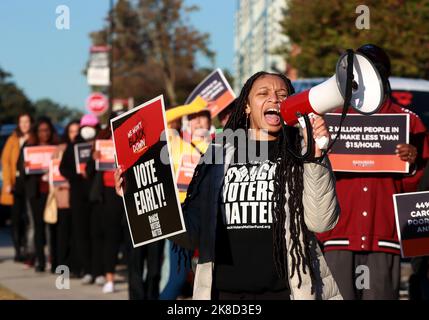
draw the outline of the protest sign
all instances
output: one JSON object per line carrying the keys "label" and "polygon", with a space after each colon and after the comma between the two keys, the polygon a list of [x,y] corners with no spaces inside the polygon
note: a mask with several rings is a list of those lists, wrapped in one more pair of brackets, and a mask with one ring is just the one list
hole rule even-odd
{"label": "protest sign", "polygon": [[[330,160],[334,171],[355,172],[377,172],[408,173],[409,169],[409,163],[401,160],[395,153],[397,144],[408,143],[409,139],[409,114],[380,114],[368,116],[353,114],[349,114],[345,119],[342,126],[341,133],[328,156]],[[337,135],[341,114],[326,114],[324,117],[332,139]]]}
{"label": "protest sign", "polygon": [[191,181],[196,167],[198,164],[201,157],[200,153],[196,152],[190,153],[185,153],[181,156],[176,176],[176,182],[178,189],[182,192],[186,192]]}
{"label": "protest sign", "polygon": [[190,104],[199,96],[204,99],[207,103],[212,118],[214,117],[231,103],[235,98],[235,94],[225,77],[220,69],[216,69],[203,80],[192,92],[188,97],[185,104]]}
{"label": "protest sign", "polygon": [[95,149],[95,150],[99,152],[100,157],[95,162],[96,170],[99,171],[114,171],[116,167],[114,153],[114,147],[113,140],[108,139],[110,140],[96,140]]}
{"label": "protest sign", "polygon": [[134,247],[143,245],[181,233],[186,232],[177,189],[174,179],[172,161],[169,153],[168,142],[165,136],[166,121],[163,97],[160,96],[131,110],[111,120],[111,127],[115,150],[117,165],[121,167],[124,173],[123,200],[130,232]]}
{"label": "protest sign", "polygon": [[66,183],[68,181],[61,174],[59,170],[60,162],[61,164],[61,159],[51,159],[49,166],[49,184],[54,186],[58,186]]}
{"label": "protest sign", "polygon": [[85,172],[87,162],[90,158],[92,155],[92,147],[93,147],[92,143],[88,142],[83,142],[85,143],[79,143],[75,144],[74,149],[75,162],[76,168],[76,172],[79,174],[83,174],[81,173]]}
{"label": "protest sign", "polygon": [[397,194],[393,194],[397,231],[401,246],[401,253],[402,257],[429,256],[429,191],[423,191],[425,192],[420,192]]}
{"label": "protest sign", "polygon": [[48,145],[42,146],[32,146],[24,147],[23,153],[24,151],[25,174],[42,174],[48,172],[49,168],[50,161],[53,155],[57,148],[56,146]]}

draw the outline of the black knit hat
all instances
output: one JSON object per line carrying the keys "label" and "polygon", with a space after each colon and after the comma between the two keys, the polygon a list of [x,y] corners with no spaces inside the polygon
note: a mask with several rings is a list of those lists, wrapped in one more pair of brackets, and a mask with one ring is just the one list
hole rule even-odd
{"label": "black knit hat", "polygon": [[391,74],[391,64],[390,59],[386,52],[381,48],[373,44],[366,44],[357,49],[357,52],[361,53],[371,60],[379,72],[381,76],[387,80]]}

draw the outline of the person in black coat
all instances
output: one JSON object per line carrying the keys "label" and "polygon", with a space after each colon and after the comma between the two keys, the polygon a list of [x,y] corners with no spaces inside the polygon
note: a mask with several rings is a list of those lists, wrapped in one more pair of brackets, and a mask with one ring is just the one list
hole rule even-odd
{"label": "person in black coat", "polygon": [[82,283],[88,284],[93,282],[91,262],[91,252],[90,217],[91,207],[89,197],[91,182],[86,176],[86,172],[77,173],[74,149],[75,144],[86,142],[93,142],[99,128],[99,123],[97,118],[92,115],[86,115],[81,118],[79,134],[75,141],[68,144],[64,152],[59,168],[61,175],[65,177],[70,183],[70,203],[72,218],[72,246],[75,253],[75,258],[74,265],[71,266],[71,272],[79,276],[83,274]]}

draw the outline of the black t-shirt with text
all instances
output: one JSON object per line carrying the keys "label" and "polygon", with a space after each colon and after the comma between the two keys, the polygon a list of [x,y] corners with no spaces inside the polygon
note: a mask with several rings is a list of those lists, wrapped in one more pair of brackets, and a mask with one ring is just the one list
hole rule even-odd
{"label": "black t-shirt with text", "polygon": [[227,292],[240,292],[259,293],[284,290],[288,288],[287,281],[279,278],[273,259],[273,204],[271,200],[274,189],[274,180],[276,168],[275,160],[277,155],[277,142],[272,141],[268,142],[261,142],[261,146],[256,146],[263,148],[262,144],[268,143],[268,158],[255,161],[251,154],[245,163],[232,163],[229,167],[224,178],[224,184],[221,196],[221,213],[218,218],[214,282],[217,290]]}

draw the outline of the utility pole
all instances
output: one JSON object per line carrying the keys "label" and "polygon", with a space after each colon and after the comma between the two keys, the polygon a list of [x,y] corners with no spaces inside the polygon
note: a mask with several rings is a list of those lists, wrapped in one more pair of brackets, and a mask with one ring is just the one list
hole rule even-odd
{"label": "utility pole", "polygon": [[108,116],[110,117],[113,107],[113,43],[114,21],[114,0],[110,0],[109,17],[109,28],[108,37],[109,59],[109,78],[110,82],[108,90],[109,103]]}

